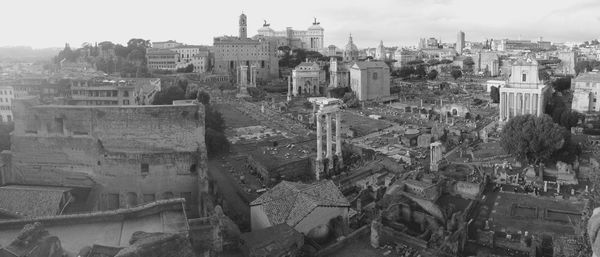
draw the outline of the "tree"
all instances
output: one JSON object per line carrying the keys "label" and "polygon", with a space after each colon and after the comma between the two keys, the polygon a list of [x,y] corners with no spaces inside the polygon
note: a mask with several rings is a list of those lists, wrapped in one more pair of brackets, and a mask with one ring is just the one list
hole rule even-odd
{"label": "tree", "polygon": [[568,130],[577,125],[579,121],[580,116],[577,112],[565,109],[560,115],[559,125],[563,126],[564,127]]}
{"label": "tree", "polygon": [[212,129],[217,132],[224,133],[226,127],[225,125],[225,121],[223,118],[221,113],[209,104],[205,106],[205,124],[206,128],[208,128]]}
{"label": "tree", "polygon": [[426,63],[430,66],[434,66],[437,65],[441,63],[439,60],[435,59],[431,59]]}
{"label": "tree", "polygon": [[205,105],[209,105],[210,103],[210,96],[207,92],[203,91],[199,91],[197,94],[197,98],[196,99],[201,103]]}
{"label": "tree", "polygon": [[571,77],[567,76],[569,77],[565,77],[559,78],[552,82],[552,86],[556,91],[560,91],[569,90],[571,86]]}
{"label": "tree", "polygon": [[534,164],[538,164],[546,160],[550,157],[558,150],[562,148],[565,142],[565,137],[567,133],[566,129],[553,122],[549,116],[538,117],[533,115],[521,115],[510,119],[503,128],[500,144],[505,151],[518,159]]}
{"label": "tree", "polygon": [[499,88],[494,86],[492,86],[491,89],[490,96],[492,100],[493,103],[499,103],[500,101],[500,95]]}
{"label": "tree", "polygon": [[538,71],[538,76],[540,80],[546,81],[550,80],[550,75],[546,70],[542,69],[541,69],[539,70]]}
{"label": "tree", "polygon": [[158,92],[152,104],[155,105],[170,105],[176,100],[184,100],[185,98],[185,91],[179,86],[169,86],[166,90]]}
{"label": "tree", "polygon": [[437,70],[432,70],[427,74],[427,78],[430,80],[435,80],[437,78],[438,74]]}
{"label": "tree", "polygon": [[403,66],[399,71],[399,76],[403,78],[405,78],[410,77],[413,73],[414,75],[415,71],[414,67],[410,66]]}
{"label": "tree", "polygon": [[406,64],[411,65],[417,65],[424,64],[424,61],[422,60],[412,60],[414,61],[410,61]]}
{"label": "tree", "polygon": [[354,93],[353,92],[350,92],[346,93],[342,99],[342,100],[346,105],[349,108],[355,108],[359,107],[360,104],[358,99]]}
{"label": "tree", "polygon": [[448,64],[453,63],[453,61],[448,59],[443,59],[439,62],[442,64]]}
{"label": "tree", "polygon": [[207,128],[205,134],[205,142],[207,150],[207,155],[210,157],[216,156],[220,154],[228,152],[230,147],[230,143],[224,133],[218,132],[210,128]]}
{"label": "tree", "polygon": [[451,72],[451,76],[456,80],[462,76],[462,72],[461,71],[457,69],[453,69]]}
{"label": "tree", "polygon": [[415,70],[415,75],[416,75],[420,78],[424,78],[427,74],[426,70],[424,65],[419,65]]}

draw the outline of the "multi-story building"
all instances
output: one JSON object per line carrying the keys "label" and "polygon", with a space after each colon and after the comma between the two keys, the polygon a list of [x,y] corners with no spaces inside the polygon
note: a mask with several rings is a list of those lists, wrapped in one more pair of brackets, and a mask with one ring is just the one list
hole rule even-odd
{"label": "multi-story building", "polygon": [[146,51],[147,66],[149,70],[166,70],[175,71],[177,68],[178,58],[179,54],[175,51],[169,49],[155,48],[147,48]]}
{"label": "multi-story building", "polygon": [[440,41],[437,39],[432,37],[430,38],[421,38],[419,41],[419,49],[429,49],[440,48],[441,41]]}
{"label": "multi-story building", "polygon": [[304,31],[300,30],[294,30],[290,27],[287,27],[286,30],[280,31],[276,31],[270,28],[270,24],[265,23],[262,28],[258,29],[258,35],[259,35],[265,38],[272,38],[281,40],[282,45],[286,45],[293,49],[299,48],[314,51],[320,51],[324,50],[324,29],[320,26],[320,22],[315,19],[312,25],[308,29]]}
{"label": "multi-story building", "polygon": [[135,79],[129,78],[127,79],[117,78],[97,77],[93,78],[74,79],[70,81],[71,96],[69,100],[69,104],[74,105],[139,105],[150,104],[153,97],[156,92],[160,91],[160,79]]}
{"label": "multi-story building", "polygon": [[368,61],[366,62],[355,62],[350,69],[350,85],[352,90],[360,101],[376,99],[381,97],[390,96],[390,73],[388,65],[386,63],[378,61]]}
{"label": "multi-story building", "polygon": [[[220,73],[226,73],[235,75],[239,73],[241,66],[256,67],[255,69],[247,69],[248,71],[253,70],[257,73],[255,76],[260,79],[265,80],[279,76],[279,66],[277,54],[277,40],[270,39],[262,36],[258,36],[253,39],[247,38],[246,31],[246,16],[242,14],[239,21],[240,31],[239,37],[228,36],[218,37],[214,38],[214,62],[213,71]],[[246,77],[251,77],[249,73]]]}
{"label": "multi-story building", "polygon": [[8,85],[0,85],[0,123],[5,122],[12,122],[13,120],[12,108],[12,104],[14,97],[14,90],[12,86]]}
{"label": "multi-story building", "polygon": [[572,80],[571,87],[573,91],[572,110],[577,111],[583,113],[596,112],[600,111],[600,100],[599,102],[600,95],[600,73],[597,71],[594,71],[581,74]]}
{"label": "multi-story building", "polygon": [[465,46],[465,34],[463,31],[459,31],[457,37],[456,50],[459,55],[462,54],[463,49]]}
{"label": "multi-story building", "polygon": [[330,63],[329,70],[330,76],[329,87],[347,87],[351,84],[349,82],[350,80],[350,74],[349,70],[348,63],[339,63],[336,57],[332,57],[334,58],[330,58]]}
{"label": "multi-story building", "polygon": [[179,43],[173,40],[167,40],[169,41],[156,42],[152,42],[152,48],[159,49],[169,49],[179,47],[183,45],[182,43]]}
{"label": "multi-story building", "polygon": [[539,79],[538,72],[538,64],[536,60],[530,59],[519,59],[512,64],[510,78],[507,85],[500,88],[500,121],[507,121],[511,118],[519,115],[530,114],[540,116],[544,115],[544,109],[546,105],[546,100],[551,92],[550,87],[546,85]]}
{"label": "multi-story building", "polygon": [[409,50],[401,48],[398,48],[394,54],[394,58],[396,61],[393,66],[399,69],[406,66],[409,62],[414,61],[418,59],[418,57],[417,53],[409,51]]}
{"label": "multi-story building", "polygon": [[110,210],[135,207],[139,204],[178,197],[184,198],[188,209],[192,216],[204,215],[210,206],[206,165],[206,149],[204,141],[204,107],[199,104],[190,104],[155,106],[88,106],[42,105],[37,97],[26,97],[14,100],[15,128],[11,135],[11,152],[3,152],[2,160],[10,160],[0,175],[1,184],[32,185],[72,189],[76,201],[85,205],[87,210]]}
{"label": "multi-story building", "polygon": [[176,67],[177,69],[181,68],[185,68],[190,64],[194,66],[193,72],[198,73],[203,73],[209,70],[210,64],[210,55],[208,47],[204,46],[182,45],[177,47],[168,49],[175,52],[178,54],[177,58]]}

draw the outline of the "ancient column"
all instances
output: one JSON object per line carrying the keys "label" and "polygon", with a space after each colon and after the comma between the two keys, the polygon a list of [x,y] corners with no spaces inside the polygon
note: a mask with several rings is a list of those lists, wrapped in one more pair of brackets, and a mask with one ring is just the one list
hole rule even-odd
{"label": "ancient column", "polygon": [[530,93],[529,96],[529,104],[530,112],[528,113],[533,114],[534,114],[534,101],[533,97],[534,99],[533,93]]}
{"label": "ancient column", "polygon": [[521,113],[523,116],[525,113],[525,94],[523,93],[519,94],[521,95],[520,99]]}
{"label": "ancient column", "polygon": [[286,77],[288,78],[288,85],[287,100],[288,102],[291,101],[292,97],[291,99],[292,94],[291,83],[291,76]]}
{"label": "ancient column", "polygon": [[317,136],[317,155],[316,159],[319,163],[322,159],[322,119],[321,115],[317,113],[315,119],[316,117]]}
{"label": "ancient column", "polygon": [[341,132],[341,114],[338,110],[335,115],[336,115],[335,120],[336,118],[336,129],[335,127],[336,133],[336,138],[335,136],[336,144],[336,151],[335,153],[338,158],[338,167],[340,167],[342,163],[342,151]]}
{"label": "ancient column", "polygon": [[326,143],[327,150],[326,151],[326,158],[329,159],[329,163],[332,163],[333,161],[332,150],[332,122],[331,113],[327,113],[329,114],[326,114],[326,140],[327,140]]}
{"label": "ancient column", "polygon": [[504,98],[504,93],[501,93],[500,96],[500,106],[499,110],[500,112],[500,116],[499,120],[502,121],[504,118],[504,109],[503,111],[505,103]]}

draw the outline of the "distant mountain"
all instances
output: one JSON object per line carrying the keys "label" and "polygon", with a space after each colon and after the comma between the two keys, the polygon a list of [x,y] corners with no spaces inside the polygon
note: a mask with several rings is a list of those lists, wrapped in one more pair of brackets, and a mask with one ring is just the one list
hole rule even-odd
{"label": "distant mountain", "polygon": [[50,48],[34,49],[28,46],[6,46],[4,47],[0,47],[0,60],[9,61],[28,61],[26,62],[43,61],[48,60],[58,54],[62,48]]}

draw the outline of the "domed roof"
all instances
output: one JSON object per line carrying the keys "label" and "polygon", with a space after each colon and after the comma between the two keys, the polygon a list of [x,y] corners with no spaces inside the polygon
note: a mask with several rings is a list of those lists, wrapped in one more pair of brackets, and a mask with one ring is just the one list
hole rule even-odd
{"label": "domed roof", "polygon": [[354,51],[358,52],[358,50],[357,46],[353,43],[352,37],[350,34],[349,40],[345,47],[345,51]]}

